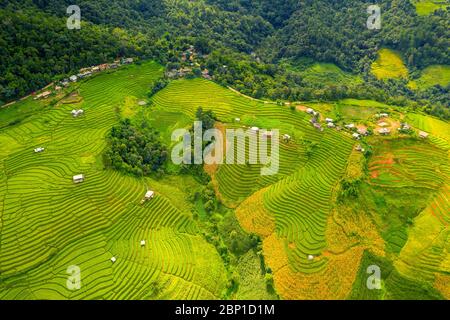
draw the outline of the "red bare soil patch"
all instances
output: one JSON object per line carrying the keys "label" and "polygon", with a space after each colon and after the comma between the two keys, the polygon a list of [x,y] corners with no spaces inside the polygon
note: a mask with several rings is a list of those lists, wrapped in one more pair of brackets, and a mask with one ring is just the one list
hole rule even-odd
{"label": "red bare soil patch", "polygon": [[387,164],[391,165],[394,164],[394,155],[390,153],[389,153],[384,157],[385,158],[381,160],[377,163],[382,164]]}

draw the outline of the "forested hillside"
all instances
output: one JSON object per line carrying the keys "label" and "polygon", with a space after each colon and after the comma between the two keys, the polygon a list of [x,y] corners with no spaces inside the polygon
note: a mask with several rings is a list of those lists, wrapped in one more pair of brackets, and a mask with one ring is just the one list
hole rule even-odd
{"label": "forested hillside", "polygon": [[[421,70],[431,65],[450,65],[450,32],[447,24],[450,19],[448,11],[442,9],[428,15],[418,15],[412,2],[401,0],[382,1],[382,30],[367,30],[366,23],[368,17],[367,8],[373,2],[366,0],[342,0],[338,1],[320,0],[281,1],[257,0],[157,1],[153,0],[97,1],[82,0],[78,2],[82,12],[82,30],[70,30],[66,29],[67,7],[72,1],[40,0],[1,0],[0,5],[1,30],[0,35],[2,59],[0,63],[0,101],[7,102],[40,88],[56,77],[67,75],[83,67],[125,56],[157,59],[164,64],[178,62],[181,54],[188,44],[193,44],[204,53],[211,55],[202,61],[201,67],[208,67],[218,83],[235,87],[243,93],[259,98],[263,97],[275,100],[339,99],[345,97],[369,98],[414,108],[423,107],[444,118],[448,117],[448,89],[439,85],[420,90],[411,90],[406,80],[377,81],[370,71],[372,62],[376,59],[379,49],[387,47],[399,52],[411,73],[411,80],[419,79]],[[296,72],[295,67],[305,59],[334,64],[347,72],[363,76],[365,84],[305,82],[304,74]],[[227,70],[221,69],[226,64]]]}

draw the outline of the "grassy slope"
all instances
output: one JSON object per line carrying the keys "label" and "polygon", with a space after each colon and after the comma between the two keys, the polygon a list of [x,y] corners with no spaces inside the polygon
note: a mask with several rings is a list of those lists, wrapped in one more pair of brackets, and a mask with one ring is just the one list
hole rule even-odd
{"label": "grassy slope", "polygon": [[448,86],[450,83],[450,66],[444,65],[435,65],[428,67],[422,71],[420,77],[416,80],[410,81],[408,85],[411,89],[420,89],[422,90],[437,85],[444,87]]}
{"label": "grassy slope", "polygon": [[321,83],[329,85],[358,83],[363,82],[361,78],[343,71],[335,65],[331,63],[316,63],[306,69],[302,74],[305,81],[308,82]]}

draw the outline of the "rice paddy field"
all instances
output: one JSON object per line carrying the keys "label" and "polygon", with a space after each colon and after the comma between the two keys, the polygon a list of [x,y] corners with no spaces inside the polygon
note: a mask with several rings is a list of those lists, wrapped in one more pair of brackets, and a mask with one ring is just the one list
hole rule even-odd
{"label": "rice paddy field", "polygon": [[[371,145],[372,155],[366,157],[354,149],[357,143],[348,132],[333,129],[317,130],[310,123],[311,116],[305,112],[274,104],[250,99],[204,79],[176,79],[149,99],[151,84],[162,75],[163,69],[157,63],[147,62],[101,75],[79,84],[78,91],[82,99],[51,105],[29,99],[18,106],[32,112],[16,124],[9,118],[0,130],[0,208],[0,299],[277,299],[449,299],[450,264],[449,255],[449,179],[449,123],[424,115],[408,114],[404,117],[415,129],[430,132],[430,139],[379,137],[369,137],[362,142]],[[260,175],[261,165],[222,164],[206,170],[210,174],[217,198],[247,234],[255,234],[261,239],[262,257],[250,250],[238,258],[233,277],[239,280],[239,289],[228,297],[230,273],[217,249],[202,234],[198,219],[207,215],[199,204],[193,205],[187,198],[202,187],[194,178],[174,172],[160,179],[136,178],[105,168],[101,160],[108,131],[123,117],[142,116],[160,132],[163,142],[172,146],[171,134],[175,129],[191,127],[198,106],[217,114],[216,126],[221,129],[258,127],[262,129],[280,129],[280,135],[289,134],[291,140],[280,139],[279,172],[271,176]],[[307,104],[319,107],[324,116],[333,116],[337,109],[345,120],[368,120],[377,112],[394,108],[374,101],[347,99],[334,104]],[[366,288],[367,267],[375,264],[381,268],[382,284],[380,291]],[[82,288],[74,292],[67,288],[67,267],[77,265],[82,271]],[[357,198],[341,198],[345,179],[358,179]],[[156,191],[156,198],[143,205],[139,203],[149,186]],[[263,275],[269,269],[273,278],[273,290],[269,290]],[[69,112],[74,108],[84,108],[85,116],[73,118]],[[72,175],[85,174],[86,182],[73,185]],[[33,148],[46,147],[45,153],[33,154]],[[147,106],[138,106],[143,99]]]}
{"label": "rice paddy field", "polygon": [[[433,135],[431,138],[436,144],[440,144],[441,148],[448,148],[448,143],[450,143],[450,131],[448,125],[448,123],[436,118],[421,114],[409,114],[406,116],[406,120],[419,129],[432,134]],[[444,140],[447,142],[441,141],[439,140]]]}
{"label": "rice paddy field", "polygon": [[448,8],[450,4],[449,4],[448,0],[412,0],[413,4],[415,5],[417,14],[422,15],[427,15],[431,14],[437,10],[442,9]]}
{"label": "rice paddy field", "polygon": [[401,56],[396,52],[386,48],[382,48],[384,49],[379,50],[377,60],[372,64],[371,69],[372,74],[379,80],[394,78],[394,79],[407,78],[408,76],[408,70]]}

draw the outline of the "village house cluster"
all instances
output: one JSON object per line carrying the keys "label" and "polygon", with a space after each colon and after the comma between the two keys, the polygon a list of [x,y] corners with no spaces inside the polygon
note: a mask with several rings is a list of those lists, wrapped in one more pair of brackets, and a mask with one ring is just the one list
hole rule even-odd
{"label": "village house cluster", "polygon": [[[346,129],[351,135],[354,140],[361,140],[361,138],[367,136],[373,132],[382,136],[389,136],[392,132],[392,128],[398,126],[389,119],[389,114],[385,112],[375,114],[373,117],[375,121],[374,128],[368,128],[367,125],[352,123],[347,123],[343,124],[343,129]],[[321,124],[321,118],[319,112],[313,109],[300,106],[300,107],[304,108],[305,112],[312,115],[310,122],[313,127],[320,131],[324,131],[323,124]],[[397,130],[399,134],[412,134],[414,130],[411,125],[405,122],[401,122]],[[327,117],[324,122],[328,128],[333,128],[339,131],[342,128],[336,124],[335,120]],[[423,139],[428,138],[429,134],[423,131],[419,131],[418,136]],[[364,150],[359,144],[357,150],[364,152]]]}
{"label": "village house cluster", "polygon": [[206,68],[202,69],[201,65],[199,61],[204,59],[208,57],[207,55],[203,55],[197,52],[194,46],[190,45],[188,49],[182,52],[179,67],[175,67],[170,70],[166,71],[166,77],[170,79],[175,79],[184,77],[189,75],[193,75],[200,76],[205,79],[212,80],[212,76],[210,75],[210,71]]}
{"label": "village house cluster", "polygon": [[77,82],[78,80],[86,78],[91,76],[95,73],[103,71],[110,69],[117,69],[119,66],[124,65],[131,64],[135,61],[134,60],[133,58],[125,58],[117,60],[116,60],[112,63],[107,63],[80,69],[78,74],[76,75],[71,75],[68,79],[64,79],[59,83],[63,86],[68,86],[70,82]]}

